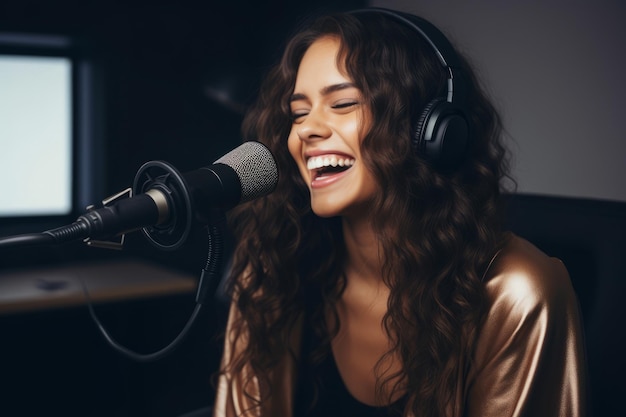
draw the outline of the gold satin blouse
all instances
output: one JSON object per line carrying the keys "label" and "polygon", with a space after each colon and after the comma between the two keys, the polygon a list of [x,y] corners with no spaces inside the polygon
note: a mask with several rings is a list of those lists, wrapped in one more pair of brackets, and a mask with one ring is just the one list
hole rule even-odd
{"label": "gold satin blouse", "polygon": [[[489,302],[487,317],[479,333],[474,354],[464,374],[458,377],[457,396],[450,408],[449,417],[581,417],[586,415],[586,364],[579,306],[566,269],[560,260],[547,256],[526,240],[513,236],[492,262],[484,278]],[[286,356],[272,377],[278,393],[259,410],[250,411],[251,402],[242,393],[240,375],[220,376],[214,409],[214,417],[254,416],[291,417],[296,376],[295,360]],[[233,346],[229,339],[230,320],[238,313],[231,307],[223,360],[226,364],[233,353],[240,350],[242,346]],[[294,348],[299,346],[299,335],[294,335]]]}

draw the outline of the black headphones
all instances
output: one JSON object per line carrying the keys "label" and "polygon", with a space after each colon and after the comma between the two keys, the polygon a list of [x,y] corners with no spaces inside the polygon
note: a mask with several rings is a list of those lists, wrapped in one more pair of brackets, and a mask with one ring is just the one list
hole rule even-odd
{"label": "black headphones", "polygon": [[429,22],[419,17],[405,13],[382,8],[369,8],[352,11],[351,14],[373,13],[388,16],[406,25],[416,31],[433,49],[439,61],[447,73],[447,97],[438,97],[428,103],[417,119],[412,141],[414,149],[438,167],[446,169],[453,168],[459,164],[466,153],[469,141],[469,125],[463,109],[464,105],[465,93],[462,81],[460,60],[450,42],[442,32]]}

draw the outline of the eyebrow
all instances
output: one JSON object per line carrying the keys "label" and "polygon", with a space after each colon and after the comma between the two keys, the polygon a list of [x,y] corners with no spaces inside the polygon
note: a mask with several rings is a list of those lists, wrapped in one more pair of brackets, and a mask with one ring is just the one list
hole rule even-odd
{"label": "eyebrow", "polygon": [[[349,82],[343,83],[335,84],[323,87],[320,91],[321,96],[325,96],[334,92],[350,88],[356,88],[356,84]],[[290,96],[290,102],[306,99],[306,95],[297,93]]]}

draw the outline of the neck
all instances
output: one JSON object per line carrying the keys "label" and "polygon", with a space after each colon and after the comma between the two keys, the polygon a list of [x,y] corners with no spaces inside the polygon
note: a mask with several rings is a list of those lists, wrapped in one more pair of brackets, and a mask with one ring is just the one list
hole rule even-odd
{"label": "neck", "polygon": [[349,277],[356,277],[360,280],[369,281],[377,284],[381,282],[382,276],[382,263],[380,242],[372,228],[371,222],[366,220],[356,221],[352,221],[347,218],[343,218],[342,222],[343,234],[346,247],[347,256],[346,263],[346,272]]}

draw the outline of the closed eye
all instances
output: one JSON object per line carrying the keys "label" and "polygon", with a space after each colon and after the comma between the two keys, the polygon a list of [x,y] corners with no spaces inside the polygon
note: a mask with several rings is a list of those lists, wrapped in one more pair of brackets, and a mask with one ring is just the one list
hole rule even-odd
{"label": "closed eye", "polygon": [[307,115],[309,113],[307,112],[294,112],[291,114],[291,118],[293,122],[296,122],[301,118]]}
{"label": "closed eye", "polygon": [[352,100],[350,101],[343,101],[332,105],[331,108],[340,112],[340,113],[344,113],[351,112],[354,108],[360,104],[360,103],[361,102]]}
{"label": "closed eye", "polygon": [[347,102],[344,102],[335,104],[333,107],[334,108],[343,108],[352,106],[358,104],[358,102],[356,101],[351,101]]}

